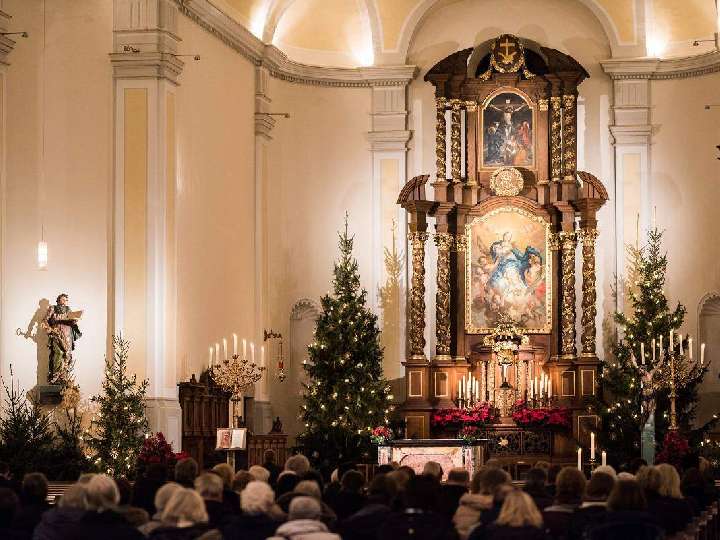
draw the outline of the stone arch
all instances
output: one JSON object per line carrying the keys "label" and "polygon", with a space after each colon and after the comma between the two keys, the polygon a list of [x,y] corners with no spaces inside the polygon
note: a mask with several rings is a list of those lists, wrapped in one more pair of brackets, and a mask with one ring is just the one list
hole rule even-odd
{"label": "stone arch", "polygon": [[705,362],[709,364],[709,370],[700,388],[701,397],[697,413],[697,423],[700,425],[707,421],[717,410],[715,405],[720,397],[720,383],[718,379],[720,372],[720,291],[714,291],[707,294],[699,301],[697,315],[698,342],[697,349],[699,353],[700,342],[706,344]]}

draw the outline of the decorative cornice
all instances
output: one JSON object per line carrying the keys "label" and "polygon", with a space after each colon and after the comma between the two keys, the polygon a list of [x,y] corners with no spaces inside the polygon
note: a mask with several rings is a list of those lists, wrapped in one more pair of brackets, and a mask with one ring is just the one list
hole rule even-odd
{"label": "decorative cornice", "polygon": [[696,77],[720,71],[720,51],[716,50],[707,53],[693,56],[665,59],[640,58],[630,59],[611,59],[600,62],[603,69],[613,80],[624,79],[649,79],[658,80]]}
{"label": "decorative cornice", "polygon": [[239,23],[214,6],[207,0],[173,0],[177,5],[180,12],[202,27],[257,66],[265,66],[273,77],[290,82],[311,85],[346,87],[405,86],[413,79],[418,67],[409,65],[391,66],[379,66],[352,68],[341,68],[306,65],[291,60],[275,46],[265,44]]}
{"label": "decorative cornice", "polygon": [[392,131],[378,131],[368,132],[367,135],[371,150],[376,151],[402,151],[407,150],[407,144],[411,137],[411,132],[407,130],[396,130]]}
{"label": "decorative cornice", "polygon": [[111,53],[110,57],[113,68],[113,77],[119,79],[135,79],[164,78],[176,84],[184,66],[183,62],[171,54],[156,52],[140,52],[138,53]]}

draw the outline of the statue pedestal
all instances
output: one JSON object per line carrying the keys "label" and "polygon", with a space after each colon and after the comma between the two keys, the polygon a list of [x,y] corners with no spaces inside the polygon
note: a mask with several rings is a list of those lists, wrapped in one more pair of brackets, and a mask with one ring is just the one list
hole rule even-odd
{"label": "statue pedestal", "polygon": [[62,386],[58,385],[37,385],[32,392],[39,405],[44,406],[55,406],[60,404],[62,400],[61,390],[62,392]]}

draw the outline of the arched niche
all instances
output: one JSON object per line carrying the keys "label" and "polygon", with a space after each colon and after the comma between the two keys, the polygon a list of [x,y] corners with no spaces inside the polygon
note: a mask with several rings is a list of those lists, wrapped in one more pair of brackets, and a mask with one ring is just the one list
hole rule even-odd
{"label": "arched niche", "polygon": [[705,296],[700,303],[698,313],[698,322],[699,342],[706,344],[705,362],[709,364],[709,370],[701,386],[697,422],[700,425],[709,420],[712,415],[717,412],[717,405],[720,400],[720,382],[718,378],[720,374],[720,292],[713,292]]}

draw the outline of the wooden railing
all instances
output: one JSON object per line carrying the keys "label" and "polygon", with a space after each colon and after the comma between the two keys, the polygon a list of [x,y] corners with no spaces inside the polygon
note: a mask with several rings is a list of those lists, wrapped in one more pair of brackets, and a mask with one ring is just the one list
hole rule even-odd
{"label": "wooden railing", "polygon": [[275,453],[275,462],[282,467],[288,456],[287,439],[287,435],[278,433],[272,433],[265,435],[250,435],[248,438],[247,463],[249,467],[253,465],[262,465],[265,450],[273,450]]}

